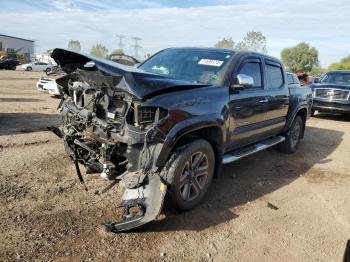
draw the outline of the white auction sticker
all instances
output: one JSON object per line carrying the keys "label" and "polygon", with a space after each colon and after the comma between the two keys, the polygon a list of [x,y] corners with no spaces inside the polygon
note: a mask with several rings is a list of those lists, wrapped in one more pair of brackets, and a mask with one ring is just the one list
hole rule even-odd
{"label": "white auction sticker", "polygon": [[107,112],[107,117],[111,119],[114,119],[115,118],[115,114],[111,112]]}
{"label": "white auction sticker", "polygon": [[223,64],[223,61],[210,59],[202,59],[197,63],[199,64],[212,66],[219,67]]}

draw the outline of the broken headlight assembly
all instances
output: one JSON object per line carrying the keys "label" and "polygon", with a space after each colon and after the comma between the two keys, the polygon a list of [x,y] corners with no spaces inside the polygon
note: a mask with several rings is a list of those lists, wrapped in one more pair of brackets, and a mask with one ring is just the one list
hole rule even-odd
{"label": "broken headlight assembly", "polygon": [[133,122],[135,126],[139,127],[146,126],[153,123],[156,123],[161,119],[167,116],[168,112],[168,111],[162,108],[154,107],[145,107],[135,103],[133,109]]}

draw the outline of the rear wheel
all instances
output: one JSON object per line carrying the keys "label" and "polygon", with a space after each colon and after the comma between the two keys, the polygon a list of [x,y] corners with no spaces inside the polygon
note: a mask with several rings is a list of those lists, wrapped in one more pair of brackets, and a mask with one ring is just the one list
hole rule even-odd
{"label": "rear wheel", "polygon": [[173,156],[168,163],[168,170],[167,177],[171,179],[169,188],[170,194],[170,202],[175,209],[180,210],[189,210],[195,208],[203,199],[208,190],[212,180],[214,172],[215,160],[214,153],[212,147],[208,141],[201,139],[199,139],[176,150]]}
{"label": "rear wheel", "polygon": [[277,147],[281,152],[290,154],[295,152],[297,150],[302,134],[304,126],[301,116],[296,116],[288,132],[287,131],[285,138],[287,139],[283,142],[277,145]]}
{"label": "rear wheel", "polygon": [[311,116],[314,116],[315,114],[315,110],[312,109],[311,112]]}

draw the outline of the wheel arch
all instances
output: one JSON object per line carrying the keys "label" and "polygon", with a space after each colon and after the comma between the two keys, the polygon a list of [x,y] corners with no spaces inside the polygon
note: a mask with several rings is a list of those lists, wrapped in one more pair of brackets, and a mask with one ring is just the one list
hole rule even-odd
{"label": "wheel arch", "polygon": [[302,118],[303,124],[302,134],[301,138],[305,137],[304,136],[305,131],[306,121],[308,117],[308,109],[307,105],[302,105],[297,108],[296,109],[291,116],[287,122],[285,130],[287,132],[290,128],[294,120],[297,116],[300,116]]}
{"label": "wheel arch", "polygon": [[221,167],[222,163],[223,147],[225,139],[225,134],[222,127],[222,121],[219,119],[208,119],[205,121],[198,122],[194,121],[190,121],[191,125],[185,125],[180,129],[173,133],[168,136],[158,156],[156,164],[157,168],[163,168],[166,162],[171,156],[176,149],[190,142],[194,139],[204,139],[208,141],[211,145],[213,149],[215,157],[215,169],[214,176],[217,177],[220,172]]}

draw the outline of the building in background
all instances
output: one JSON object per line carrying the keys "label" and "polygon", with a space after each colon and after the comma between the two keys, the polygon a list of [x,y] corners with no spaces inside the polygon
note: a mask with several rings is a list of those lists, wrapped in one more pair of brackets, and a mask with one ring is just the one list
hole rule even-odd
{"label": "building in background", "polygon": [[12,56],[16,56],[22,58],[23,58],[24,62],[29,62],[34,55],[34,40],[30,40],[6,35],[0,34],[0,53],[3,55]]}

